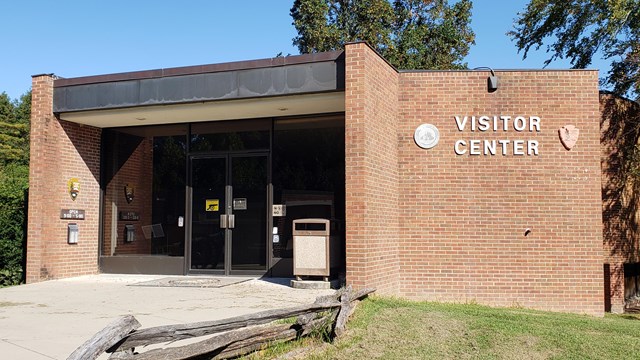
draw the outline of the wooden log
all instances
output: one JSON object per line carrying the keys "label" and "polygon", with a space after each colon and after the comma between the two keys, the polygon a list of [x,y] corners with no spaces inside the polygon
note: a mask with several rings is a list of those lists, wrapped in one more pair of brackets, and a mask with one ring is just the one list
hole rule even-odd
{"label": "wooden log", "polygon": [[[356,306],[355,301],[363,298],[375,291],[375,287],[355,291],[349,286],[331,295],[318,297],[314,304],[287,309],[265,311],[257,314],[237,317],[224,320],[177,325],[164,326],[146,329],[131,334],[117,346],[118,352],[112,355],[112,359],[160,359],[187,358],[195,356],[204,356],[208,358],[221,359],[241,356],[260,349],[270,342],[290,340],[300,336],[305,336],[314,331],[324,328],[330,330],[335,321],[334,332],[336,336],[341,336],[346,331],[346,323]],[[126,350],[138,346],[215,334],[224,331],[228,332],[188,346],[160,349],[134,355]],[[299,315],[295,325],[275,325],[262,327],[258,330],[251,328],[239,329],[247,326],[263,324],[297,315]],[[325,310],[330,310],[329,314],[319,318],[317,313]]]}
{"label": "wooden log", "polygon": [[318,317],[318,313],[309,313],[307,314],[299,315],[296,320],[296,324],[303,326],[303,325],[307,324]]}
{"label": "wooden log", "polygon": [[223,320],[174,325],[161,326],[145,329],[133,333],[124,340],[117,348],[111,349],[113,351],[120,351],[140,346],[172,341],[214,334],[220,332],[236,329],[248,326],[268,323],[276,320],[299,315],[329,309],[336,308],[341,305],[335,301],[330,303],[304,305],[286,309],[269,310],[255,314],[246,315]]}
{"label": "wooden log", "polygon": [[90,360],[98,358],[100,355],[123,339],[127,335],[141,326],[139,322],[132,315],[128,315],[115,320],[97,333],[74,351],[66,360]]}
{"label": "wooden log", "polygon": [[351,285],[347,285],[347,286],[339,289],[334,293],[332,294],[320,296],[317,297],[314,303],[319,304],[328,303],[339,302],[342,294],[347,291],[350,291],[351,287]]}
{"label": "wooden log", "polygon": [[198,356],[211,355],[212,357],[216,355],[216,351],[233,343],[253,338],[268,338],[284,332],[292,331],[293,333],[297,333],[296,329],[291,329],[291,324],[280,324],[278,325],[268,325],[254,326],[249,328],[232,330],[221,334],[216,335],[208,339],[195,343],[187,345],[161,349],[155,349],[140,354],[134,355],[132,359],[139,360],[152,360],[173,359],[171,360],[187,359]]}
{"label": "wooden log", "polygon": [[312,332],[322,328],[327,328],[333,321],[337,312],[335,310],[323,317],[313,320],[302,326],[296,324],[262,325],[241,329],[236,329],[197,343],[178,347],[152,350],[141,354],[131,355],[121,351],[116,359],[125,360],[168,359],[187,359],[192,357],[218,359],[229,359],[248,354],[276,341],[288,341],[302,336],[306,336]]}
{"label": "wooden log", "polygon": [[127,349],[129,350],[113,352],[109,357],[108,360],[125,360],[133,358],[134,353],[134,349]]}
{"label": "wooden log", "polygon": [[356,305],[356,301],[361,299],[367,296],[371,293],[375,291],[375,288],[366,288],[355,292],[349,287],[341,294],[340,298],[341,304],[334,328],[334,333],[336,337],[341,337],[346,331],[346,324],[349,318],[355,310]]}
{"label": "wooden log", "polygon": [[[270,337],[268,336],[256,337],[228,345],[222,352],[212,358],[216,360],[229,359],[239,357],[261,349],[270,344],[275,342],[288,341],[300,337],[306,336],[313,332],[323,328],[327,328],[332,322],[332,314],[330,313],[323,317],[312,320],[302,325],[294,326],[287,330],[280,333],[274,334]],[[296,328],[300,326],[300,330]]]}
{"label": "wooden log", "polygon": [[346,330],[346,323],[350,314],[351,314],[352,303],[350,300],[351,292],[347,292],[341,295],[341,304],[334,328],[334,333],[336,337],[341,337]]}
{"label": "wooden log", "polygon": [[298,330],[290,327],[289,328],[280,332],[269,335],[266,335],[255,337],[234,343],[226,347],[220,352],[212,358],[216,360],[229,359],[245,355],[262,349],[266,346],[275,342],[287,341],[295,339],[298,337]]}
{"label": "wooden log", "polygon": [[376,288],[366,288],[353,292],[351,292],[349,297],[349,301],[352,302],[356,300],[361,300],[370,294],[376,291]]}
{"label": "wooden log", "polygon": [[335,320],[337,314],[337,310],[335,310],[323,317],[313,320],[306,324],[302,325],[302,330],[299,335],[301,337],[309,335],[313,332],[316,331],[326,330],[329,331],[331,330],[331,326]]}
{"label": "wooden log", "polygon": [[315,301],[316,304],[331,303],[338,301],[340,301],[341,297],[344,293],[350,293],[349,301],[361,300],[368,295],[376,291],[376,288],[365,288],[354,292],[350,284],[345,287],[337,290],[334,294],[321,296],[317,297]]}

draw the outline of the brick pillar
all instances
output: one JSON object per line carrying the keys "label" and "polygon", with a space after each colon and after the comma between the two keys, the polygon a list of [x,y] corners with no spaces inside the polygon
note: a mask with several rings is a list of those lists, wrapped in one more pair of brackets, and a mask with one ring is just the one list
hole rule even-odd
{"label": "brick pillar", "polygon": [[[100,196],[100,159],[101,129],[60,120],[53,114],[54,76],[50,74],[32,76],[32,109],[31,113],[30,148],[29,208],[28,215],[26,281],[30,283],[48,279],[96,273],[98,269],[98,232]],[[60,220],[60,209],[77,209],[85,211],[85,220]],[[67,244],[67,225],[72,222],[79,226],[79,244]],[[80,180],[80,193],[75,201],[70,197],[67,183],[72,177]]]}
{"label": "brick pillar", "polygon": [[27,246],[26,277],[27,284],[41,280],[40,272],[43,259],[43,240],[46,232],[44,220],[42,216],[45,210],[46,204],[39,195],[43,193],[48,171],[47,161],[44,155],[46,151],[46,142],[49,125],[54,118],[52,109],[53,103],[53,82],[54,78],[52,74],[33,75],[32,82],[32,101],[30,135],[30,164],[29,187],[30,194],[29,198],[28,217]]}
{"label": "brick pillar", "polygon": [[397,135],[398,113],[398,72],[365,43],[347,44],[345,51],[345,113],[346,221],[346,258],[347,282],[357,288],[375,286],[379,293],[399,294],[401,280],[399,252],[401,245],[399,212],[398,141]]}

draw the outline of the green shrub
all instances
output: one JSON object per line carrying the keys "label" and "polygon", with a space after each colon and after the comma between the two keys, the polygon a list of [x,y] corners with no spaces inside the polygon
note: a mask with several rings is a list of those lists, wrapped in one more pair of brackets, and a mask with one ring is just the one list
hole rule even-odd
{"label": "green shrub", "polygon": [[5,286],[18,284],[22,281],[24,256],[23,252],[24,244],[24,235],[26,211],[26,205],[25,192],[28,187],[28,166],[22,164],[10,163],[0,168],[0,286]]}
{"label": "green shrub", "polygon": [[15,267],[0,269],[0,288],[10,286],[17,285],[22,283],[23,277],[23,271],[22,267],[18,266],[19,267]]}

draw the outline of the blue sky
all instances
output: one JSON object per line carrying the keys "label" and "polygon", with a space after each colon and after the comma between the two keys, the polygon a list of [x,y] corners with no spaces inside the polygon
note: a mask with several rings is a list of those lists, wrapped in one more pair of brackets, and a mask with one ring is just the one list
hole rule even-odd
{"label": "blue sky", "polygon": [[[4,2],[0,14],[0,32],[3,36],[3,50],[0,54],[0,92],[4,91],[13,99],[30,89],[32,74],[53,73],[62,77],[70,77],[265,58],[272,57],[281,52],[286,55],[298,53],[291,40],[296,34],[289,11],[294,0],[194,1],[130,0],[126,1],[68,0],[64,1],[36,0],[23,1],[11,0]],[[474,0],[472,27],[476,34],[476,42],[466,60],[470,68],[489,65],[495,69],[516,68],[536,69],[542,67],[547,55],[542,50],[531,54],[523,61],[514,44],[505,34],[510,30],[517,12],[524,10],[527,0]],[[608,70],[606,61],[596,61],[591,68],[600,68],[602,76]],[[548,68],[569,68],[568,62],[554,62]]]}

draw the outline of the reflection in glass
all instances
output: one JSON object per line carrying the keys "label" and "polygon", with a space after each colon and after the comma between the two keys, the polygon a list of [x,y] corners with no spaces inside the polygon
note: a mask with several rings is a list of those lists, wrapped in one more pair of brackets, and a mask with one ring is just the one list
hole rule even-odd
{"label": "reflection in glass", "polygon": [[152,214],[152,223],[164,226],[164,239],[160,236],[153,238],[152,249],[152,254],[163,254],[173,256],[184,256],[184,226],[179,226],[179,217],[184,217],[185,211],[185,177],[186,171],[185,136],[163,136],[154,138],[153,169]]}
{"label": "reflection in glass", "polygon": [[232,232],[232,270],[264,270],[266,266],[266,232],[267,210],[267,156],[231,156],[232,172],[231,176],[233,193],[233,197],[240,206],[234,206],[233,213],[235,217],[235,227]]}
{"label": "reflection in glass", "polygon": [[[344,171],[344,116],[334,117],[321,117],[277,120],[274,127],[273,166],[274,204],[286,204],[286,217],[274,217],[272,226],[278,230],[277,242],[273,242],[273,258],[291,258],[293,253],[292,244],[292,223],[294,219],[309,218],[321,218],[331,220],[332,234],[343,238],[345,176]],[[286,271],[282,274],[288,275]]]}
{"label": "reflection in glass", "polygon": [[270,128],[271,122],[263,120],[250,120],[246,121],[222,121],[192,124],[192,134],[190,140],[190,146],[191,152],[239,151],[248,150],[269,149],[270,143]]}
{"label": "reflection in glass", "polygon": [[192,204],[191,269],[224,269],[225,251],[225,230],[220,227],[220,215],[225,214],[226,157],[192,159]]}
{"label": "reflection in glass", "polygon": [[[127,128],[109,129],[104,131],[104,156],[105,160],[103,186],[104,188],[103,239],[100,253],[104,256],[131,255],[161,255],[184,256],[184,227],[179,226],[178,218],[185,215],[186,135],[187,126],[180,125]],[[127,238],[127,228],[133,229],[134,236]]]}

